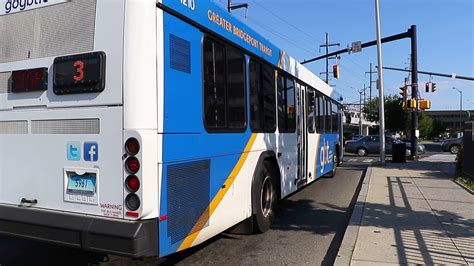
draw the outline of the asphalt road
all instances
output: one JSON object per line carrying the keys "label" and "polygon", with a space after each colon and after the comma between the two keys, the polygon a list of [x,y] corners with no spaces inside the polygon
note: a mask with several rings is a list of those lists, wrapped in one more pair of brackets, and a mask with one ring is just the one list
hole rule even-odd
{"label": "asphalt road", "polygon": [[[281,201],[273,227],[266,233],[258,235],[245,235],[221,234],[201,245],[191,249],[159,260],[151,258],[140,260],[91,253],[29,241],[0,237],[0,265],[129,265],[153,265],[157,263],[168,265],[211,264],[321,264],[332,264],[335,258],[352,211],[352,205],[358,194],[358,189],[367,166],[379,160],[377,155],[365,157],[358,157],[348,154],[345,158],[345,162],[334,178],[323,178],[309,185],[302,190]],[[425,145],[429,153],[438,153],[440,149],[439,144]]]}
{"label": "asphalt road", "polygon": [[334,178],[323,178],[310,185],[281,202],[272,228],[267,233],[256,235],[242,235],[222,234],[200,247],[181,253],[173,255],[160,261],[165,264],[190,265],[273,265],[293,264],[297,265],[308,264],[314,265],[319,264],[332,265],[335,259],[352,211],[352,203],[358,194],[358,187],[366,169],[366,164],[358,162],[346,164],[340,168]]}

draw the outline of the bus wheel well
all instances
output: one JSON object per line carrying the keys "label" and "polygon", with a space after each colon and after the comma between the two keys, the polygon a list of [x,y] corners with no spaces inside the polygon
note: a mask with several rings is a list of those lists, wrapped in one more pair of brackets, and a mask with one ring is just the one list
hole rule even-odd
{"label": "bus wheel well", "polygon": [[277,201],[280,200],[281,196],[281,174],[279,168],[278,162],[277,161],[276,156],[269,156],[271,157],[266,157],[263,162],[264,165],[267,165],[273,169],[276,174],[276,179],[277,179],[275,183],[277,192]]}
{"label": "bus wheel well", "polygon": [[[275,174],[277,179],[274,183],[276,191],[277,197],[276,201],[280,200],[281,194],[281,176],[278,164],[276,157],[275,152],[271,151],[266,151],[261,154],[258,160],[256,167],[252,176],[251,186],[250,189],[252,190],[257,184],[259,176],[264,170],[266,168],[270,168]],[[251,216],[228,230],[229,233],[238,234],[251,234],[255,233],[256,229],[255,220],[256,211],[253,206],[255,200],[252,195],[251,199],[252,205]]]}

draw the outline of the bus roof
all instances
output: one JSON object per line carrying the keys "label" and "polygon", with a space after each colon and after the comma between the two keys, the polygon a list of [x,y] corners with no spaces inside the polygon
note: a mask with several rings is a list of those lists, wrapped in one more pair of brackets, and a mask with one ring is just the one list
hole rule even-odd
{"label": "bus roof", "polygon": [[248,26],[238,18],[229,13],[216,4],[213,0],[204,1],[188,0],[184,1],[168,0],[158,0],[160,5],[167,11],[180,17],[200,27],[213,32],[250,52],[258,57],[291,74],[305,83],[333,99],[339,101],[342,97],[336,90],[328,85],[308,69],[301,64],[295,59],[277,47],[271,42]]}

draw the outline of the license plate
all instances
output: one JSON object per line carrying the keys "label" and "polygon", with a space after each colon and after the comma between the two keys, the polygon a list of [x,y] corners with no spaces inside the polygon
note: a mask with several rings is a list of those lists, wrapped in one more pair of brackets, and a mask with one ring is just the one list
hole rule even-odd
{"label": "license plate", "polygon": [[96,192],[96,176],[94,175],[81,175],[83,176],[75,175],[71,175],[73,176],[69,176],[68,181],[67,191],[69,192],[85,194],[95,194]]}

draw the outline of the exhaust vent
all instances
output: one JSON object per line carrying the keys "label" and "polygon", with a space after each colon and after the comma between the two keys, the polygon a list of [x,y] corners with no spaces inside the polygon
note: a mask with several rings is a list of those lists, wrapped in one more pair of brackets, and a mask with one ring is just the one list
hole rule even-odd
{"label": "exhaust vent", "polygon": [[28,122],[26,121],[0,121],[0,134],[28,134]]}
{"label": "exhaust vent", "polygon": [[76,120],[35,120],[31,121],[31,128],[32,134],[100,134],[100,119],[78,119]]}

